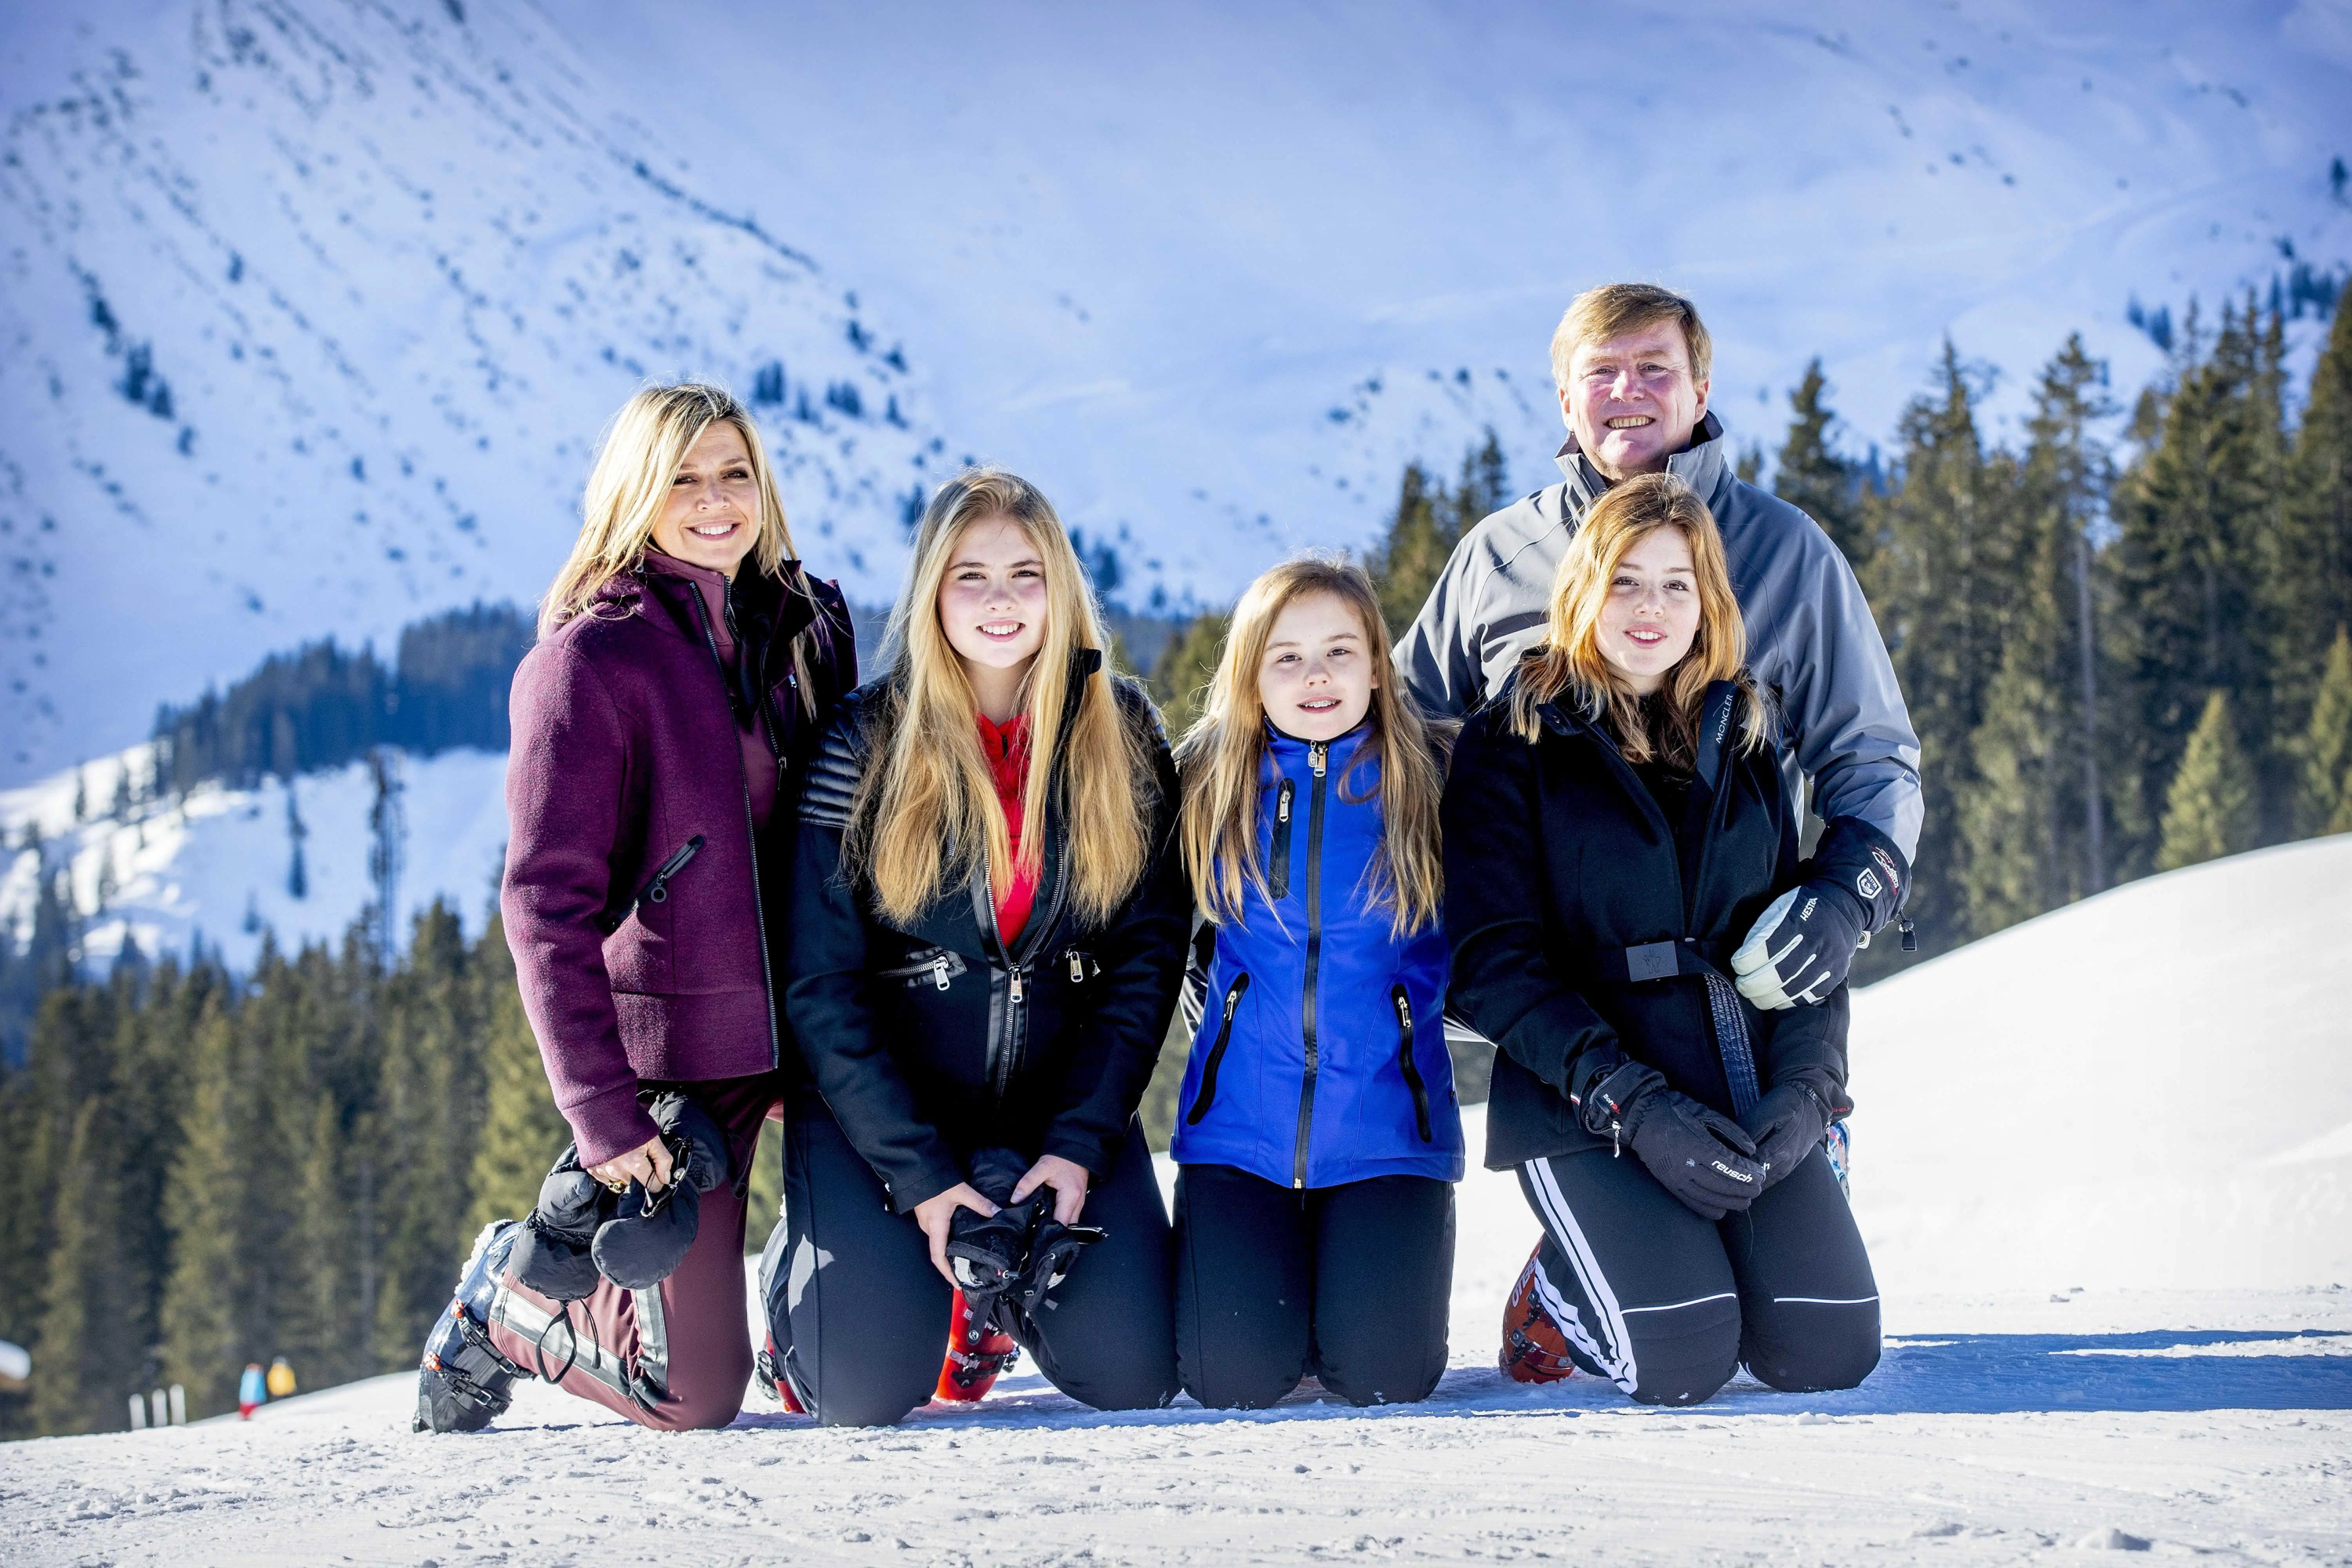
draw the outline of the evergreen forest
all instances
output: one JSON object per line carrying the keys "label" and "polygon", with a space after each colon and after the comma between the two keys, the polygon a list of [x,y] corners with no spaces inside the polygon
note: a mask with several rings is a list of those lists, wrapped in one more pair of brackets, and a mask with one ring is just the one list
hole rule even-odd
{"label": "evergreen forest", "polygon": [[[2291,385],[2282,315],[2251,299],[2174,324],[2168,375],[2124,405],[2079,340],[2069,339],[2039,372],[2019,446],[1989,440],[1980,420],[1986,379],[1949,345],[1885,451],[1863,460],[1844,446],[1818,363],[1793,392],[1785,439],[1741,466],[1811,514],[1847,555],[1871,598],[1921,737],[1927,814],[1911,903],[1923,958],[2148,873],[2352,826],[2352,317],[2338,310],[2309,384]],[[0,997],[26,1019],[21,1061],[0,1053],[0,1145],[12,1151],[19,1186],[0,1211],[0,1335],[33,1351],[30,1388],[0,1394],[0,1436],[120,1429],[131,1393],[184,1384],[192,1418],[230,1409],[244,1364],[286,1355],[307,1389],[411,1366],[471,1237],[486,1218],[523,1213],[566,1132],[551,1106],[496,917],[469,934],[460,911],[437,904],[395,943],[366,919],[338,946],[277,951],[238,975],[207,953],[122,956],[103,976],[82,973],[71,902],[47,886],[26,931],[0,931]],[[370,656],[311,647],[156,725],[168,748],[156,791],[347,762],[373,744],[504,746],[504,681],[530,633],[515,611],[476,609],[437,622],[389,673]],[[1393,633],[1409,622],[1465,530],[1508,500],[1504,456],[1491,437],[1448,476],[1409,467],[1383,536],[1369,555]],[[1218,655],[1225,617],[1208,612],[1174,629],[1149,663],[1173,732],[1189,723]],[[773,1216],[780,1173],[772,1145],[755,1173],[754,1242]],[[1164,1132],[1183,1043],[1175,1032],[1147,1109]],[[1857,978],[1879,977],[1906,958],[1885,942],[1865,952]]]}

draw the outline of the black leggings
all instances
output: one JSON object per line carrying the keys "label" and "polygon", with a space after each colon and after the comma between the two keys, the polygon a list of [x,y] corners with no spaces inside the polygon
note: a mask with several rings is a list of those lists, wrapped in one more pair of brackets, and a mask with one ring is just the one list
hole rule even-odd
{"label": "black leggings", "polygon": [[[932,1395],[948,1342],[951,1288],[931,1264],[926,1238],[911,1215],[891,1212],[883,1186],[816,1095],[804,1088],[787,1096],[783,1246],[766,1303],[781,1371],[815,1415],[827,1425],[862,1426],[893,1424]],[[1046,1303],[1036,1333],[1024,1344],[1045,1377],[1066,1395],[1098,1409],[1149,1408],[1167,1405],[1176,1389],[1170,1305],[1168,1219],[1141,1131],[1133,1124],[1108,1177],[1090,1192],[1080,1220],[1108,1234],[1082,1255]]]}
{"label": "black leggings", "polygon": [[1543,1305],[1560,1328],[1577,1365],[1645,1404],[1686,1405],[1707,1399],[1743,1364],[1765,1384],[1796,1393],[1854,1387],[1875,1367],[1880,1352],[1879,1300],[1862,1238],[1827,1160],[1816,1151],[1741,1214],[1710,1224],[1673,1198],[1637,1160],[1591,1151],[1531,1161],[1520,1167],[1521,1186],[1545,1229],[1535,1288]]}
{"label": "black leggings", "polygon": [[1413,1402],[1428,1397],[1444,1369],[1454,1240],[1454,1185],[1433,1178],[1392,1174],[1300,1193],[1230,1166],[1201,1163],[1180,1168],[1176,1196],[1177,1357],[1185,1391],[1205,1406],[1258,1408],[1279,1402],[1311,1369],[1328,1390],[1359,1405]]}

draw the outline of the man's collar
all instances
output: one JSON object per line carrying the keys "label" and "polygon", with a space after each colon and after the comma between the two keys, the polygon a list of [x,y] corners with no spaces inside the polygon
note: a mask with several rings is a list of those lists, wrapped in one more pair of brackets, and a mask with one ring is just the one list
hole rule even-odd
{"label": "man's collar", "polygon": [[[1724,457],[1727,447],[1724,426],[1716,412],[1710,407],[1694,431],[1691,444],[1668,458],[1667,472],[1683,480],[1713,505],[1716,492],[1731,470]],[[1571,514],[1580,518],[1607,489],[1611,483],[1584,455],[1571,430],[1554,457],[1567,481]]]}

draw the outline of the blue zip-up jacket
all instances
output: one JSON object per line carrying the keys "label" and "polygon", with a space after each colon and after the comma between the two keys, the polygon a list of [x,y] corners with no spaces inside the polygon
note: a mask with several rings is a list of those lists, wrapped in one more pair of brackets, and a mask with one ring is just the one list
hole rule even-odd
{"label": "blue zip-up jacket", "polygon": [[1447,945],[1436,923],[1400,942],[1390,933],[1391,914],[1366,902],[1367,872],[1381,837],[1377,749],[1349,768],[1370,729],[1362,726],[1330,742],[1311,744],[1271,731],[1259,812],[1260,848],[1272,903],[1246,883],[1242,919],[1218,928],[1202,1015],[1185,1072],[1171,1152],[1177,1163],[1229,1164],[1288,1188],[1320,1188],[1394,1173],[1460,1181],[1465,1170],[1464,1139],[1442,1019],[1448,978]]}

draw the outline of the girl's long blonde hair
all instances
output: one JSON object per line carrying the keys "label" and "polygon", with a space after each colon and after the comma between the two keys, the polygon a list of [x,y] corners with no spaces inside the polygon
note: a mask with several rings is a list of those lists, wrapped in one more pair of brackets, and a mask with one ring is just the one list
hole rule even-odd
{"label": "girl's long blonde hair", "polygon": [[[1529,742],[1539,737],[1543,704],[1565,700],[1615,734],[1622,754],[1635,763],[1657,759],[1683,768],[1694,765],[1704,693],[1713,681],[1735,681],[1741,689],[1742,746],[1750,751],[1764,743],[1768,731],[1763,701],[1745,667],[1744,623],[1732,585],[1717,525],[1705,501],[1684,481],[1667,475],[1648,473],[1614,485],[1591,510],[1570,542],[1554,577],[1545,639],[1521,657],[1511,702],[1511,727]],[[1599,625],[1616,573],[1626,553],[1649,531],[1663,527],[1680,528],[1688,542],[1701,615],[1691,647],[1667,675],[1657,701],[1645,703],[1599,651]]]}
{"label": "girl's long blonde hair", "polygon": [[970,879],[983,856],[992,888],[1007,888],[1015,870],[1009,831],[978,736],[976,696],[940,621],[940,592],[962,536],[976,522],[1004,517],[1021,527],[1043,562],[1047,606],[1044,641],[1024,685],[1023,705],[1030,724],[1031,759],[1024,796],[1019,868],[1034,877],[1042,868],[1049,801],[1057,805],[1065,837],[1062,878],[1067,901],[1082,921],[1097,924],[1113,916],[1140,878],[1149,857],[1149,820],[1159,792],[1147,734],[1124,720],[1107,667],[1081,676],[1073,667],[1077,652],[1108,647],[1099,614],[1066,530],[1042,492],[1016,475],[993,467],[970,468],[940,486],[918,527],[907,583],[890,616],[880,657],[881,700],[845,848],[845,864],[868,876],[881,913],[895,923],[909,924],[947,889]]}
{"label": "girl's long blonde hair", "polygon": [[[760,500],[754,542],[746,561],[762,575],[782,581],[789,593],[807,593],[799,574],[782,569],[795,553],[781,498],[755,423],[740,403],[722,387],[690,382],[644,388],[625,402],[608,426],[583,496],[583,526],[570,554],[541,603],[538,630],[542,638],[579,616],[598,614],[597,596],[614,578],[639,569],[677,473],[693,445],[712,424],[723,420],[733,424],[745,444]],[[792,641],[792,659],[802,700],[814,718],[816,682],[811,678],[811,632],[804,632]]]}
{"label": "girl's long blonde hair", "polygon": [[1364,759],[1377,754],[1382,834],[1365,884],[1369,901],[1391,911],[1391,933],[1401,938],[1438,921],[1444,890],[1437,813],[1444,782],[1433,729],[1399,679],[1392,664],[1376,590],[1361,566],[1308,555],[1276,565],[1255,580],[1238,602],[1202,714],[1183,738],[1175,752],[1183,791],[1180,832],[1182,851],[1202,917],[1223,924],[1241,919],[1246,886],[1271,902],[1257,847],[1259,805],[1269,741],[1258,676],[1274,625],[1289,604],[1318,593],[1335,596],[1358,617],[1375,681],[1368,718],[1371,728],[1339,783],[1344,800],[1367,798],[1347,793],[1349,778]]}

